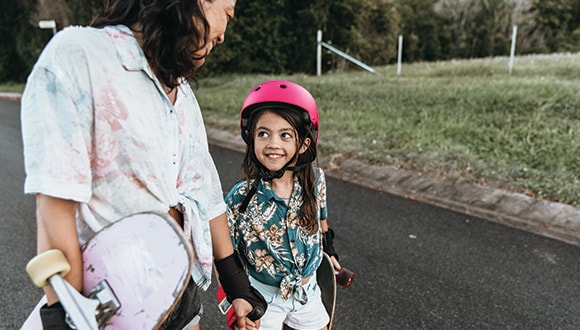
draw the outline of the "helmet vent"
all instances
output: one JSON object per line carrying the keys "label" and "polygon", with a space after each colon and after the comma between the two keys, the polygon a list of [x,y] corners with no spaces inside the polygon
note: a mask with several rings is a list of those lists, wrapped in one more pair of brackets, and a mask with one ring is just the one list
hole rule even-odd
{"label": "helmet vent", "polygon": [[288,87],[284,84],[281,84],[279,87],[283,89],[286,89]]}
{"label": "helmet vent", "polygon": [[259,86],[255,88],[255,91],[258,91],[263,87]]}

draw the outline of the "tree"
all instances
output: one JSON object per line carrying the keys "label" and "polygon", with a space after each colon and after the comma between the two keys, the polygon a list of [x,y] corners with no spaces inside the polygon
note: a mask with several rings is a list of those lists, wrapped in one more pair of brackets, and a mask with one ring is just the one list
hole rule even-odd
{"label": "tree", "polygon": [[[398,17],[391,0],[319,0],[304,2],[292,0],[262,1],[240,1],[236,6],[236,18],[232,23],[226,35],[227,42],[214,50],[211,61],[207,63],[203,73],[230,72],[275,73],[314,73],[316,68],[316,38],[317,30],[322,30],[324,40],[334,45],[354,57],[365,60],[372,64],[386,64],[395,56],[396,38],[398,31]],[[330,62],[331,66],[325,65],[324,70],[336,69],[345,62],[335,55],[325,54],[325,63]]]}
{"label": "tree", "polygon": [[280,73],[283,69],[290,52],[287,43],[286,32],[283,27],[287,25],[284,15],[284,1],[241,1],[236,6],[236,17],[230,25],[226,34],[226,43],[216,48],[212,55],[212,60],[208,62],[204,71],[208,75],[210,71],[217,72],[275,73]]}
{"label": "tree", "polygon": [[534,13],[534,21],[536,28],[542,32],[546,37],[547,46],[549,50],[554,52],[565,51],[572,51],[580,49],[580,45],[572,39],[573,33],[580,25],[578,20],[580,9],[580,1],[576,0],[532,0],[532,10]]}
{"label": "tree", "polygon": [[503,0],[480,0],[473,23],[471,35],[473,40],[471,52],[472,56],[479,57],[499,55],[503,55],[508,53],[511,27],[511,18],[510,14],[513,9],[513,5]]}
{"label": "tree", "polygon": [[366,63],[372,65],[384,65],[394,61],[396,57],[398,37],[400,30],[400,16],[392,0],[370,0],[368,9],[361,12],[362,19],[359,28],[362,42],[360,58]]}
{"label": "tree", "polygon": [[53,32],[41,31],[35,26],[31,26],[31,20],[35,13],[35,1],[31,0],[5,0],[0,3],[0,81],[5,82],[23,82],[28,73],[33,62],[39,54],[43,44],[49,39]]}
{"label": "tree", "polygon": [[439,59],[443,56],[440,42],[441,36],[439,29],[441,21],[435,11],[435,4],[436,0],[397,0],[397,6],[401,19],[401,24],[400,26],[404,41],[403,44],[403,57],[405,61],[420,61],[424,60],[431,61]]}
{"label": "tree", "polygon": [[508,53],[510,44],[512,27],[517,16],[516,11],[526,0],[438,0],[435,6],[435,11],[444,20],[440,28],[446,31],[450,57],[464,58],[503,55]]}
{"label": "tree", "polygon": [[[326,11],[325,19],[321,22],[321,28],[324,40],[332,44],[339,49],[369,65],[386,65],[396,57],[397,38],[399,31],[399,16],[396,8],[392,0],[369,0],[365,1],[349,0],[342,0],[338,1],[331,1],[322,9],[323,15]],[[325,63],[330,62],[331,64],[327,69],[338,69],[346,67],[350,63],[337,55],[325,54]]]}
{"label": "tree", "polygon": [[55,20],[58,30],[71,24],[78,24],[85,25],[89,23],[93,15],[103,4],[104,0],[3,0],[0,4],[0,82],[24,82],[41,51],[52,36],[52,30],[41,30],[38,26],[39,20]]}

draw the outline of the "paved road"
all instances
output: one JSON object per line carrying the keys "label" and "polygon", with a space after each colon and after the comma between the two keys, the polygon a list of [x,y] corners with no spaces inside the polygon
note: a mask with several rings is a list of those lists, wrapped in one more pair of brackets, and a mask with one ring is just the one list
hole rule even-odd
{"label": "paved road", "polygon": [[[546,329],[580,329],[580,248],[491,222],[419,203],[330,178],[328,182],[328,204],[332,225],[337,231],[337,246],[343,265],[356,272],[357,277],[351,289],[339,289],[335,329]],[[2,262],[0,288],[0,329],[18,329],[41,292],[30,284],[23,271],[26,261],[34,255],[34,200],[22,194],[23,173],[17,103],[0,101],[0,172],[1,184],[0,253]],[[211,147],[226,190],[239,176],[240,154],[223,148]],[[213,288],[203,296],[207,312],[202,324],[204,329],[223,329],[221,315],[214,309]]]}

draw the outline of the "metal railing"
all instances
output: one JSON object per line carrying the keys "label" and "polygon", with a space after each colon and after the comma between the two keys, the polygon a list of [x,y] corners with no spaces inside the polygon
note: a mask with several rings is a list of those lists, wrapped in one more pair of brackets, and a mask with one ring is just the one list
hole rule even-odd
{"label": "metal railing", "polygon": [[323,47],[355,64],[368,71],[372,73],[379,74],[375,69],[371,67],[351,56],[343,52],[327,43],[322,41],[322,31],[318,29],[317,34],[317,76],[321,76],[322,66],[321,62],[322,60],[322,47]]}

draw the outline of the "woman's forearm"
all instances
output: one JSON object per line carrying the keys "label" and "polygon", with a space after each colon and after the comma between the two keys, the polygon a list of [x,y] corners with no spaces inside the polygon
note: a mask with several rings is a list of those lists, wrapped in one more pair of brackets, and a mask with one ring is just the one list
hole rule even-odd
{"label": "woman's forearm", "polygon": [[227,220],[225,213],[210,221],[210,227],[212,239],[213,253],[215,259],[218,260],[224,259],[232,254],[234,250],[231,242],[231,238],[228,225]]}
{"label": "woman's forearm", "polygon": [[[36,198],[37,234],[37,251],[38,253],[51,249],[58,249],[62,251],[67,259],[71,266],[71,270],[65,278],[73,287],[80,291],[82,288],[82,259],[76,226],[76,215],[78,203],[74,201],[61,199],[45,195],[38,194]],[[47,285],[44,289],[49,305],[59,300],[51,288]]]}

